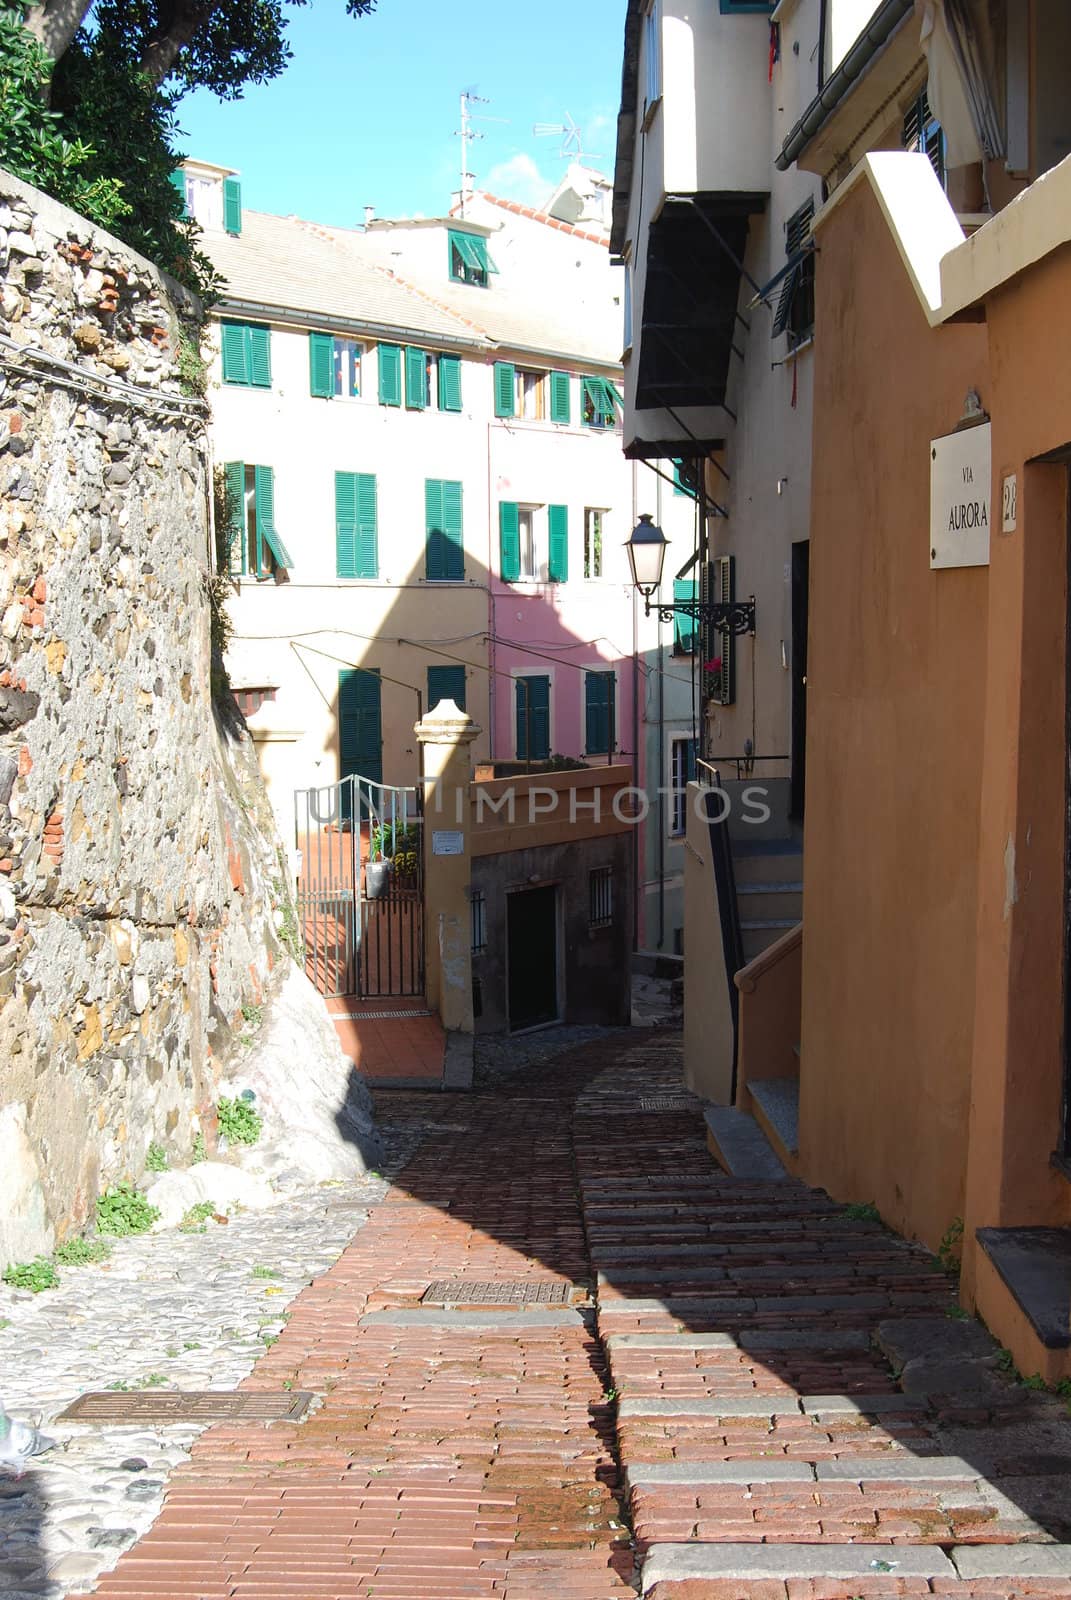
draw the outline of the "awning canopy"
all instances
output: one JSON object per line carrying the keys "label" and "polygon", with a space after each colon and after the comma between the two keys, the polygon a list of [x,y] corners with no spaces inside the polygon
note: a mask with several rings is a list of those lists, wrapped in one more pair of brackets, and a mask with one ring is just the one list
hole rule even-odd
{"label": "awning canopy", "polygon": [[716,408],[725,402],[750,216],[765,209],[766,194],[730,192],[668,197],[648,232],[646,274],[635,401],[636,409]]}

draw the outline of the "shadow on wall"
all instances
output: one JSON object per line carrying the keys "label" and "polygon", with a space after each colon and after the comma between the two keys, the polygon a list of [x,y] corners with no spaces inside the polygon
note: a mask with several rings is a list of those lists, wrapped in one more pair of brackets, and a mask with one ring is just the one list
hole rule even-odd
{"label": "shadow on wall", "polygon": [[374,1170],[383,1159],[383,1147],[373,1127],[370,1135],[368,1117],[369,1093],[367,1085],[355,1066],[351,1064],[348,1075],[345,1096],[335,1115],[335,1123],[343,1140],[357,1149],[366,1170]]}

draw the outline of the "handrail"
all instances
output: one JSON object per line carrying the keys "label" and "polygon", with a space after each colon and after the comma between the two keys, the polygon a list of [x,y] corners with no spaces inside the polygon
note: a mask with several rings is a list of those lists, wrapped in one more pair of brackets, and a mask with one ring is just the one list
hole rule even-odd
{"label": "handrail", "polygon": [[803,924],[801,921],[736,972],[733,982],[741,993],[752,993],[756,991],[758,981],[788,956],[801,944],[803,935]]}
{"label": "handrail", "polygon": [[[735,766],[737,781],[743,776],[751,776],[751,770],[756,762],[777,762],[788,763],[791,758],[785,755],[723,754],[719,752],[712,758],[719,763],[730,763]],[[705,760],[696,758],[697,774],[700,768],[705,773],[710,774],[713,781],[707,780],[703,787],[718,787],[721,781],[718,767]],[[747,769],[742,775],[741,768]]]}

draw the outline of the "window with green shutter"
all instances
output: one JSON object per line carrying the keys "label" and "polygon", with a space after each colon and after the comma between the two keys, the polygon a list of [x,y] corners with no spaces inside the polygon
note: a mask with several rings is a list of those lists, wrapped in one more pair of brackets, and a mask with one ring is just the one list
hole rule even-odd
{"label": "window with green shutter", "polygon": [[[673,650],[674,654],[693,654],[696,648],[697,636],[697,624],[695,619],[685,613],[677,612],[674,616],[674,635]],[[673,579],[673,602],[688,602],[697,600],[697,582],[692,579]]]}
{"label": "window with green shutter", "polygon": [[425,410],[427,399],[427,357],[424,350],[413,347],[405,347],[405,401],[406,409]]}
{"label": "window with green shutter", "polygon": [[546,760],[550,754],[550,678],[546,675],[518,676],[515,682],[516,746],[517,760]]}
{"label": "window with green shutter", "polygon": [[184,219],[190,216],[186,186],[186,175],[184,169],[178,167],[170,175],[170,180],[178,195],[181,205],[180,217]]}
{"label": "window with green shutter", "polygon": [[402,351],[400,347],[381,343],[378,347],[379,397],[380,404],[395,407],[402,406]]}
{"label": "window with green shutter", "polygon": [[438,406],[441,411],[452,412],[462,412],[462,393],[461,380],[462,376],[461,357],[441,353],[438,358]]}
{"label": "window with green shutter", "polygon": [[378,670],[352,669],[340,672],[338,691],[338,725],[340,772],[342,778],[356,775],[377,784],[382,782],[382,741],[381,680]]}
{"label": "window with green shutter", "polygon": [[448,232],[448,258],[450,278],[455,281],[484,287],[488,287],[489,275],[498,271],[489,255],[486,238],[482,235],[450,228]]}
{"label": "window with green shutter", "polygon": [[240,235],[242,226],[241,186],[239,180],[233,177],[228,177],[223,179],[223,206],[225,231],[232,235]]}
{"label": "window with green shutter", "polygon": [[271,388],[270,327],[224,320],[221,324],[221,349],[223,382],[229,385],[264,388]]}
{"label": "window with green shutter", "polygon": [[581,420],[583,426],[598,429],[612,429],[616,422],[616,408],[622,404],[622,398],[615,386],[606,379],[586,375],[581,380]]}
{"label": "window with green shutter", "polygon": [[232,576],[270,577],[277,571],[293,568],[293,561],[276,527],[273,470],[270,466],[231,462],[224,467],[228,537],[228,570]]}
{"label": "window with green shutter", "polygon": [[427,479],[425,483],[426,532],[425,575],[429,582],[463,582],[465,574],[462,516],[462,484],[456,481]]}
{"label": "window with green shutter", "polygon": [[244,462],[228,462],[224,468],[226,522],[228,541],[227,572],[234,577],[246,573],[246,525],[247,521],[245,501],[246,469]]}
{"label": "window with green shutter", "polygon": [[330,398],[334,397],[334,340],[332,335],[310,331],[309,339],[310,393],[313,397]]}
{"label": "window with green shutter", "polygon": [[358,398],[361,393],[362,361],[365,347],[357,340],[316,332],[309,333],[310,394],[314,397],[352,399]]}
{"label": "window with green shutter", "polygon": [[499,512],[500,528],[500,573],[504,582],[515,582],[519,579],[521,570],[521,558],[519,520],[519,508],[517,502],[500,502]]}
{"label": "window with green shutter", "polygon": [[254,485],[257,540],[257,575],[266,576],[277,570],[287,570],[293,567],[293,561],[276,527],[274,504],[274,474],[271,466],[254,466]]}
{"label": "window with green shutter", "polygon": [[463,664],[430,666],[427,670],[427,708],[430,712],[442,700],[452,700],[462,712],[466,709],[466,672]]}
{"label": "window with green shutter", "polygon": [[611,754],[616,746],[615,710],[616,674],[611,671],[587,671],[584,678],[585,696],[585,752],[589,755]]}
{"label": "window with green shutter", "polygon": [[376,579],[378,575],[377,487],[375,474],[335,471],[336,546],[336,575],[341,578]]}
{"label": "window with green shutter", "polygon": [[494,366],[494,379],[495,413],[496,417],[512,417],[515,413],[516,374],[514,364],[506,362],[496,362]]}
{"label": "window with green shutter", "polygon": [[571,382],[570,375],[563,371],[551,371],[550,376],[550,419],[554,424],[569,425],[571,421]]}
{"label": "window with green shutter", "polygon": [[562,505],[549,505],[548,510],[548,578],[550,582],[564,582],[568,580],[569,566],[568,507]]}

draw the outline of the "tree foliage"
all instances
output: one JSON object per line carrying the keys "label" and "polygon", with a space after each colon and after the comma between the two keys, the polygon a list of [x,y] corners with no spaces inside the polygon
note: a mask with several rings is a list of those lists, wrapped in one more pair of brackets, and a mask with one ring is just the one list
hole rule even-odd
{"label": "tree foliage", "polygon": [[[197,246],[198,227],[181,216],[183,205],[170,177],[180,159],[177,107],[184,93],[203,86],[224,99],[239,98],[248,85],[268,82],[283,71],[292,54],[286,37],[287,7],[305,5],[308,0],[98,0],[90,15],[91,0],[44,0],[25,9],[0,9],[0,163],[110,230],[210,301],[219,290],[210,263]],[[371,13],[376,0],[347,0],[347,12],[354,17]]]}

